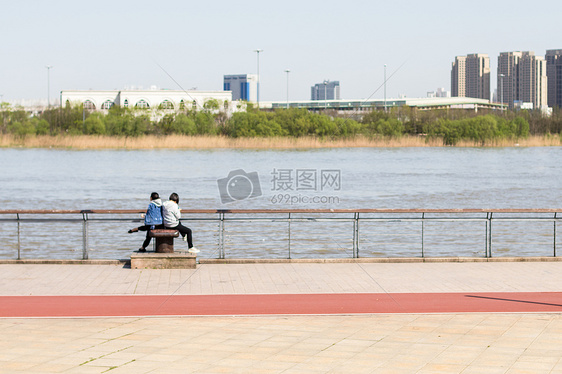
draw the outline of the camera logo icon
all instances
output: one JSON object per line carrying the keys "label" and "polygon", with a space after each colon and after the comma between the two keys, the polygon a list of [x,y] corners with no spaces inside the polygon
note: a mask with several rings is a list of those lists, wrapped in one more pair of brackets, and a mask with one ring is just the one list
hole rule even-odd
{"label": "camera logo icon", "polygon": [[246,173],[242,168],[229,172],[228,176],[217,180],[217,182],[222,203],[229,203],[233,202],[261,196],[262,194],[258,173],[254,172]]}

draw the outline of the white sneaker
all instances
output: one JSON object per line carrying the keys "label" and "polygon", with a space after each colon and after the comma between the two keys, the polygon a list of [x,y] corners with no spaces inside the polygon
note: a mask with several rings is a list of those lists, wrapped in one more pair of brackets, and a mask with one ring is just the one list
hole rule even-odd
{"label": "white sneaker", "polygon": [[188,251],[190,253],[198,253],[201,251],[194,247],[191,248],[189,248]]}

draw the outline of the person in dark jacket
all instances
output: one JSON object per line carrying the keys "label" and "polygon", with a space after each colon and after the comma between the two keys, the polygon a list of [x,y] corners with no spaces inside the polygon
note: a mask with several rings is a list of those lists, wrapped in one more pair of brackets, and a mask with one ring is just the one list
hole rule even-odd
{"label": "person in dark jacket", "polygon": [[160,198],[158,193],[153,192],[150,197],[150,203],[148,207],[147,211],[145,215],[144,225],[130,230],[127,232],[130,233],[141,231],[146,231],[146,238],[143,243],[141,249],[140,247],[139,252],[146,252],[146,248],[147,248],[151,241],[150,231],[156,229],[164,229],[162,214],[162,202]]}

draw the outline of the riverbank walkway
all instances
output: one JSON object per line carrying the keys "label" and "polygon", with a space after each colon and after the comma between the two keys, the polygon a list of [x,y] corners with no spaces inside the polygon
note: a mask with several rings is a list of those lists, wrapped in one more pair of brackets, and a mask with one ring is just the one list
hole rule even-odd
{"label": "riverbank walkway", "polygon": [[535,262],[319,263],[200,264],[197,269],[135,270],[116,264],[0,264],[0,373],[393,373],[562,373],[562,261]]}

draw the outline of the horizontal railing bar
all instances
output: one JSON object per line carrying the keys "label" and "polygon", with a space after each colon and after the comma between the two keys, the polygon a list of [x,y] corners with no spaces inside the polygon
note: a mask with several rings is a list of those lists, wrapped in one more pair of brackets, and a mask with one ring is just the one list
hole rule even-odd
{"label": "horizontal railing bar", "polygon": [[[223,221],[238,222],[288,222],[289,218],[233,218],[225,217]],[[352,218],[290,218],[291,222],[332,222],[336,221],[347,222],[351,222],[355,220]],[[195,218],[190,220],[199,220]]]}
{"label": "horizontal railing bar", "polygon": [[490,220],[497,221],[531,221],[538,220],[551,222],[555,222],[560,220],[560,218],[544,217],[529,217],[525,218],[521,217],[511,217],[507,218],[499,217],[495,217]]}
{"label": "horizontal railing bar", "polygon": [[[82,222],[85,220],[82,218],[27,218],[1,219],[0,217],[0,221],[7,222],[66,222]],[[100,218],[94,219],[88,218],[87,221],[110,222],[141,222],[137,219],[118,219],[112,218],[106,219]]]}
{"label": "horizontal railing bar", "polygon": [[[465,218],[461,217],[449,218],[433,218],[429,217],[409,218],[373,218],[361,217],[356,220],[365,221],[371,221],[391,223],[428,221],[441,222],[453,222],[457,221],[472,222],[478,222],[490,220],[511,222],[516,221],[522,222],[533,221],[556,222],[561,218],[539,217],[516,218],[512,217],[506,218],[499,217],[489,218]],[[0,222],[73,222],[82,222],[85,218],[0,218]],[[237,222],[288,222],[289,218],[231,218],[226,217],[222,221]],[[352,218],[290,218],[292,222],[352,222],[357,219]],[[142,223],[144,219],[130,218],[87,218],[88,221],[107,222],[123,222]],[[208,221],[217,222],[221,220],[220,218],[182,218],[181,221]]]}
{"label": "horizontal railing bar", "polygon": [[[406,213],[433,214],[456,213],[483,213],[500,213],[562,213],[562,209],[182,209],[182,213],[187,214],[263,214],[267,213],[276,214],[298,214],[302,213],[311,214],[315,214],[336,213],[340,214],[347,213],[351,214],[356,213],[381,213],[385,214]],[[145,210],[115,210],[93,209],[91,210],[0,210],[0,214],[132,214],[145,213]]]}

